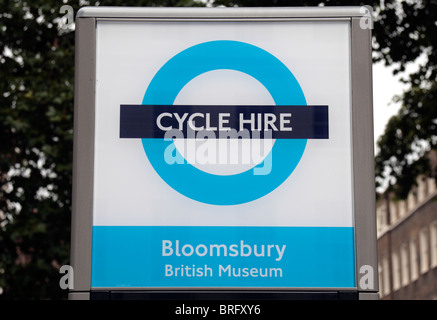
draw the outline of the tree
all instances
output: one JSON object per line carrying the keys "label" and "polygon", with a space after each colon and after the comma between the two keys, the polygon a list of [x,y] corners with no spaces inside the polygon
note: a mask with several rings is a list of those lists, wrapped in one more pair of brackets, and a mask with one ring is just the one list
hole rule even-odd
{"label": "tree", "polygon": [[84,4],[147,6],[185,6],[202,5],[193,0],[119,1],[66,1],[52,0],[16,1],[0,0],[0,93],[0,130],[1,134],[0,167],[0,299],[57,299],[66,297],[66,292],[59,288],[59,267],[69,263],[71,208],[74,62],[74,30],[63,30],[60,9],[63,4],[71,5],[75,13]]}
{"label": "tree", "polygon": [[418,64],[418,71],[406,76],[403,80],[410,88],[395,98],[402,104],[399,113],[392,118],[387,125],[384,133],[377,142],[378,152],[375,160],[376,178],[377,186],[387,185],[387,192],[394,191],[398,198],[405,198],[412,186],[416,183],[416,179],[419,174],[432,174],[433,170],[424,156],[428,152],[436,149],[437,138],[436,134],[437,116],[437,109],[434,105],[437,92],[437,23],[437,0],[416,1],[396,0],[374,1],[354,1],[332,0],[319,1],[261,0],[215,0],[216,4],[244,6],[291,6],[314,5],[334,6],[357,5],[373,5],[375,20],[373,34],[374,61],[384,61],[386,65],[395,66],[394,74],[403,73],[409,64]]}
{"label": "tree", "polygon": [[391,118],[378,142],[378,153],[375,159],[376,175],[378,186],[388,181],[387,192],[393,191],[398,198],[406,198],[411,187],[416,184],[416,179],[419,174],[433,175],[433,169],[424,155],[428,152],[436,149],[437,137],[437,110],[436,106],[437,88],[437,23],[437,0],[416,2],[398,1],[387,1],[380,13],[375,28],[377,59],[383,59],[387,65],[395,65],[395,73],[403,72],[408,64],[415,62],[419,65],[417,71],[402,80],[409,84],[409,89],[396,98],[402,105],[397,115]]}

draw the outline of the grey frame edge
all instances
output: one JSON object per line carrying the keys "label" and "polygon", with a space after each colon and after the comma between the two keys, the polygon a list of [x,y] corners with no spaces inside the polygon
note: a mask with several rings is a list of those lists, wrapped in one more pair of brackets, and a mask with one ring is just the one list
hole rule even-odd
{"label": "grey frame edge", "polygon": [[[357,287],[359,292],[375,293],[379,292],[377,253],[376,214],[374,168],[374,149],[372,83],[372,64],[371,29],[361,27],[359,18],[352,18],[351,23],[351,72],[352,94],[352,134],[353,180],[355,233],[356,265]],[[369,286],[363,286],[360,281],[362,276],[369,276],[369,270],[367,266],[371,266],[370,270],[373,274],[373,283]],[[367,295],[366,297],[375,296],[377,295]]]}
{"label": "grey frame edge", "polygon": [[166,19],[177,18],[187,19],[192,18],[202,19],[203,18],[246,19],[257,18],[302,18],[343,17],[347,18],[356,17],[361,17],[365,14],[361,11],[361,7],[353,6],[323,7],[236,7],[215,7],[211,8],[205,7],[182,7],[178,8],[160,7],[83,7],[77,13],[77,18],[83,18],[87,17],[96,18],[162,18]]}
{"label": "grey frame edge", "polygon": [[75,70],[74,131],[73,154],[73,179],[72,202],[72,220],[70,262],[74,272],[73,287],[70,291],[69,298],[73,299],[78,293],[91,291],[91,256],[92,234],[93,191],[94,163],[94,125],[96,62],[96,18],[77,18],[76,22],[75,47]]}

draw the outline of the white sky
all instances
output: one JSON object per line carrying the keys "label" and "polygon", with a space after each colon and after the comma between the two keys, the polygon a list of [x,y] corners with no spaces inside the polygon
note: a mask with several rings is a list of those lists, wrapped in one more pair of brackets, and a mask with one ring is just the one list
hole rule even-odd
{"label": "white sky", "polygon": [[390,117],[397,113],[400,107],[400,103],[392,102],[393,96],[402,94],[403,91],[407,89],[407,85],[403,84],[398,80],[402,77],[398,75],[394,76],[392,72],[393,67],[386,67],[383,62],[373,64],[373,101],[374,125],[375,155],[376,153],[376,141],[384,131],[386,124]]}
{"label": "white sky", "polygon": [[376,146],[376,141],[384,131],[386,125],[391,116],[395,115],[402,104],[393,102],[393,97],[396,95],[400,95],[409,88],[409,85],[405,84],[400,81],[401,78],[408,78],[409,75],[418,71],[419,67],[427,62],[427,55],[425,51],[414,61],[407,64],[404,72],[395,76],[393,75],[392,71],[397,65],[386,67],[383,62],[375,63],[373,65],[373,101],[374,123],[375,154],[377,153]]}

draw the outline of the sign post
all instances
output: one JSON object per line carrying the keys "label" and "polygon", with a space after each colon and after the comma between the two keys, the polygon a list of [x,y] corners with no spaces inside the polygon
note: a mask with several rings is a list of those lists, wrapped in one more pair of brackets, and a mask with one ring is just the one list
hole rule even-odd
{"label": "sign post", "polygon": [[71,299],[188,298],[259,298],[280,295],[285,299],[364,299],[376,297],[378,291],[376,249],[371,72],[371,25],[360,7],[318,8],[134,8],[86,7],[78,12],[76,22],[76,45],[75,120],[72,240],[71,260],[74,273],[74,287],[70,294]]}

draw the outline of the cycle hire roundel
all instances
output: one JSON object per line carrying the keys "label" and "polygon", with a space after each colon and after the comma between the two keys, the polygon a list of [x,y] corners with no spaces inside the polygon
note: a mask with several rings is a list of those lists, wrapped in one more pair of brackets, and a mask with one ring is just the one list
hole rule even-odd
{"label": "cycle hire roundel", "polygon": [[[191,47],[179,53],[166,63],[157,73],[148,87],[140,106],[123,105],[121,111],[121,138],[142,138],[142,145],[152,166],[164,181],[177,191],[191,199],[206,203],[220,205],[232,205],[248,202],[259,198],[272,191],[288,178],[298,164],[304,152],[307,138],[315,134],[320,138],[328,138],[327,106],[300,108],[298,112],[296,106],[306,106],[305,97],[299,84],[291,72],[277,58],[260,48],[246,43],[234,41],[212,41]],[[244,130],[243,121],[246,121],[250,139],[252,124],[256,133],[269,131],[282,134],[271,149],[272,170],[265,174],[256,174],[251,170],[232,175],[216,175],[204,172],[191,165],[170,165],[163,156],[173,142],[162,137],[168,130],[144,128],[148,120],[152,126],[157,123],[163,127],[161,114],[170,119],[174,111],[187,116],[195,114],[204,121],[205,115],[213,118],[213,124],[209,123],[210,132],[219,135],[215,124],[220,116],[227,115],[227,122],[235,122],[237,128],[226,127],[240,132]],[[228,69],[243,72],[259,81],[271,94],[276,106],[180,106],[176,107],[172,105],[178,94],[189,81],[206,72],[221,69]],[[310,118],[319,117],[320,123],[306,123],[307,129],[296,133],[297,128],[283,126],[265,127],[260,128],[261,123],[254,123],[258,117],[262,121],[268,116],[274,116],[276,120],[285,119],[288,125],[292,113],[295,117]],[[255,115],[252,122],[249,115]],[[153,119],[155,114],[160,121]]]}

